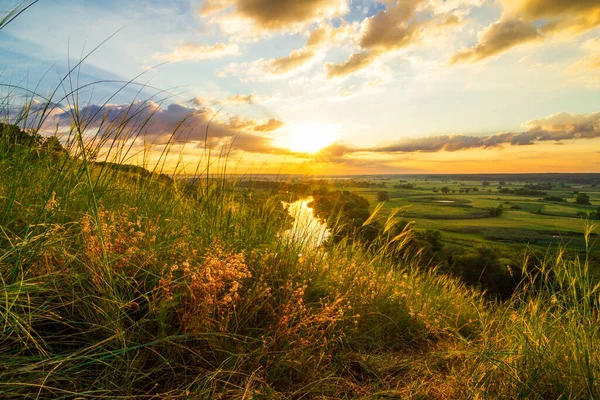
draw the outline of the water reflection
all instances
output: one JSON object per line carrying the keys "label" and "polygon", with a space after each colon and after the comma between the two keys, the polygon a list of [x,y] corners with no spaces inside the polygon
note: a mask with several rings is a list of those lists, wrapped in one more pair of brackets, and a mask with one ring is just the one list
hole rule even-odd
{"label": "water reflection", "polygon": [[314,217],[312,208],[307,205],[313,201],[313,197],[309,197],[290,203],[283,203],[288,210],[288,214],[294,218],[294,222],[292,228],[284,232],[284,236],[293,240],[302,246],[313,247],[319,246],[330,234],[325,223]]}

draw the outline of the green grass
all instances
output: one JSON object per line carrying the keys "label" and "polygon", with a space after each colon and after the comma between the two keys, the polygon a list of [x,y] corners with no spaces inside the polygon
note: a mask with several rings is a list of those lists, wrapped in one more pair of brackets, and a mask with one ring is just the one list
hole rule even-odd
{"label": "green grass", "polygon": [[[517,293],[505,303],[492,302],[481,293],[438,271],[416,255],[389,257],[407,243],[413,232],[408,228],[392,240],[379,239],[368,247],[347,238],[329,248],[306,248],[280,234],[289,223],[278,197],[238,190],[220,171],[211,170],[206,158],[199,160],[197,187],[162,175],[165,159],[176,156],[166,145],[163,159],[147,171],[91,161],[90,155],[101,154],[104,161],[119,164],[127,160],[127,146],[116,139],[115,131],[140,132],[124,120],[94,132],[74,112],[71,129],[63,133],[66,151],[46,150],[42,144],[14,144],[2,127],[0,145],[0,388],[1,398],[245,398],[249,399],[308,398],[597,398],[599,365],[598,288],[592,284],[587,258],[566,259],[560,250],[528,269]],[[581,230],[580,220],[509,211],[500,218],[459,220],[416,219],[433,227],[473,230],[456,235],[516,234],[514,230]],[[458,196],[460,207],[432,203],[432,194],[412,191],[407,202],[423,206],[421,213],[437,212],[459,217],[498,201],[485,199],[488,194]],[[34,116],[10,113],[8,97],[2,104],[14,124]],[[382,209],[389,230],[399,220],[391,210]],[[114,152],[97,151],[112,144]]]}
{"label": "green grass", "polygon": [[277,234],[286,225],[278,201],[248,199],[235,190],[219,190],[219,179],[189,194],[189,188],[156,175],[121,171],[63,153],[51,153],[3,143],[0,165],[1,235],[0,269],[2,281],[0,313],[2,317],[0,388],[4,398],[34,397],[49,398],[184,397],[310,398],[407,397],[467,398],[560,397],[585,398],[595,396],[598,365],[597,311],[592,306],[599,295],[588,279],[588,266],[584,261],[545,260],[514,298],[503,304],[488,304],[481,295],[448,277],[423,270],[417,257],[391,262],[378,247],[367,249],[347,240],[328,250],[302,249]]}
{"label": "green grass", "polygon": [[[387,190],[391,199],[385,203],[379,213],[384,217],[397,208],[402,208],[405,219],[415,221],[416,229],[430,229],[442,231],[445,243],[471,248],[479,244],[489,244],[507,257],[523,249],[531,249],[543,253],[559,244],[569,243],[569,250],[582,256],[585,252],[583,232],[584,220],[581,213],[595,215],[600,203],[600,188],[587,185],[576,185],[568,190],[559,187],[546,191],[548,196],[555,196],[566,198],[567,202],[554,202],[542,201],[539,196],[528,196],[499,193],[494,182],[488,187],[482,187],[481,181],[465,181],[453,182],[437,179],[408,178],[409,183],[414,184],[418,189],[400,189],[392,187],[401,182],[396,176],[382,181],[372,176],[360,179],[379,183],[384,181],[386,188],[359,188],[350,186],[346,188],[368,199],[373,206],[377,205],[377,191]],[[578,190],[589,194],[592,206],[575,205],[573,190]],[[497,207],[502,204],[504,212],[500,217],[489,217],[489,209]],[[464,188],[478,188],[479,192],[459,193]],[[521,182],[508,182],[512,189],[522,186]],[[445,185],[451,191],[445,194],[438,190]],[[600,256],[594,251],[593,258],[595,263],[600,261]]]}

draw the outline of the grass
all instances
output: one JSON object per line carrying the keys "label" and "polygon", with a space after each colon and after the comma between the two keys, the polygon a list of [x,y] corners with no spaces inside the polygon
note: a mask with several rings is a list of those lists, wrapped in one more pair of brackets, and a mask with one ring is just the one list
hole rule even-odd
{"label": "grass", "polygon": [[[555,196],[567,199],[566,202],[541,201],[539,196],[528,196],[498,193],[495,181],[488,187],[482,187],[481,181],[475,180],[470,181],[467,176],[462,177],[462,181],[450,182],[443,177],[435,178],[392,176],[384,179],[375,177],[364,177],[360,180],[386,185],[382,188],[363,188],[350,185],[344,188],[367,198],[373,205],[377,204],[377,192],[383,190],[389,192],[390,200],[384,203],[379,213],[384,217],[397,208],[402,208],[406,219],[414,221],[416,229],[430,229],[442,231],[445,242],[471,248],[479,244],[491,245],[501,254],[508,257],[526,248],[543,254],[550,248],[568,241],[570,253],[585,256],[584,238],[582,233],[584,222],[582,215],[588,213],[594,217],[600,203],[600,188],[586,184],[579,184],[567,189],[557,186],[551,190],[546,190],[548,196]],[[581,191],[589,194],[593,206],[586,206],[575,204],[573,190]],[[489,218],[489,210],[502,204],[504,213],[499,217]],[[394,188],[394,185],[404,182],[415,185],[417,189]],[[592,248],[592,261],[597,264],[600,258],[597,249]],[[524,182],[508,182],[509,187],[513,189],[523,186]],[[478,188],[478,192],[460,193],[459,191],[466,188]],[[445,186],[454,192],[445,194],[438,190]],[[337,185],[344,186],[344,181],[340,181]]]}
{"label": "grass", "polygon": [[[71,98],[71,128],[63,132],[64,152],[43,146],[43,142],[25,145],[13,142],[5,124],[0,132],[0,391],[2,398],[225,398],[267,399],[276,398],[592,398],[598,396],[598,287],[591,282],[588,259],[566,259],[560,251],[527,271],[519,291],[505,303],[489,302],[483,294],[427,267],[416,254],[399,259],[389,258],[390,250],[401,248],[412,233],[409,228],[392,240],[380,240],[368,248],[348,238],[330,248],[307,248],[279,234],[290,224],[277,197],[235,190],[235,183],[213,171],[206,157],[199,161],[196,187],[161,174],[170,149],[167,143],[161,160],[148,171],[118,166],[128,159],[129,145],[117,132],[135,137],[142,131],[132,118],[94,123],[77,114],[77,98]],[[2,104],[6,121],[42,131],[43,115],[15,111],[8,96]],[[388,230],[398,221],[393,213],[388,216]],[[91,160],[97,154],[105,163]]]}

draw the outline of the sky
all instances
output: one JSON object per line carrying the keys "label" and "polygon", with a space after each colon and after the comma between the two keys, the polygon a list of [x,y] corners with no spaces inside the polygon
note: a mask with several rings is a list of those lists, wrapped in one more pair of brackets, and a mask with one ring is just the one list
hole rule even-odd
{"label": "sky", "polygon": [[[70,126],[75,102],[90,131],[101,132],[131,148],[122,161],[135,164],[158,162],[168,146],[167,169],[186,174],[206,160],[207,148],[229,172],[305,174],[588,172],[600,172],[600,2],[596,0],[71,0],[40,0],[0,31],[0,91],[14,106],[35,91],[36,102],[49,100],[57,106],[48,117],[47,126]],[[0,13],[19,3],[14,0],[0,0]],[[115,133],[126,116],[128,133],[121,136]],[[77,66],[67,79],[61,80],[73,66]]]}

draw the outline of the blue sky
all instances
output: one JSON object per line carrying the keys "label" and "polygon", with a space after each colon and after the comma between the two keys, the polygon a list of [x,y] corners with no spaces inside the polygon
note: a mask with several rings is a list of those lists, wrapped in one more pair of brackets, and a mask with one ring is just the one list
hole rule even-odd
{"label": "blue sky", "polygon": [[[598,157],[600,126],[596,116],[600,108],[600,6],[596,1],[546,0],[231,0],[109,1],[41,0],[0,32],[0,82],[20,85],[31,89],[39,83],[38,93],[49,94],[69,66],[106,40],[80,67],[78,84],[104,80],[131,80],[151,86],[140,93],[134,85],[112,96],[118,86],[103,84],[82,92],[87,103],[100,105],[108,99],[114,108],[157,94],[156,87],[169,92],[158,96],[163,118],[169,118],[168,105],[174,104],[199,115],[195,129],[202,130],[208,115],[220,109],[217,121],[225,138],[241,132],[248,138],[235,152],[245,166],[260,164],[262,169],[313,170],[320,173],[401,172],[445,172],[450,164],[453,172],[502,172],[599,170]],[[476,145],[453,148],[451,137],[481,138],[509,132],[515,134],[536,130],[547,132],[524,144],[513,139],[489,147],[490,141],[470,140]],[[537,164],[521,160],[528,154]],[[555,132],[572,132],[563,138]],[[397,146],[406,142],[422,146]],[[484,164],[477,160],[498,160]]]}

